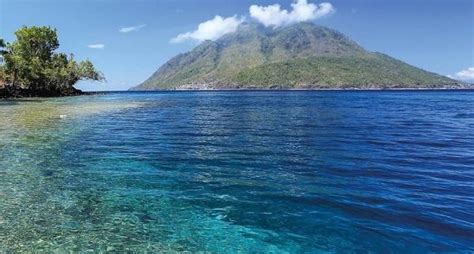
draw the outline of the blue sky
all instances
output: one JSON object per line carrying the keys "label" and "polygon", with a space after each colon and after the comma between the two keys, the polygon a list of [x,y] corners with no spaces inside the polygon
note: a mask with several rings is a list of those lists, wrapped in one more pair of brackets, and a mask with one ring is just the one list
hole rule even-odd
{"label": "blue sky", "polygon": [[[77,87],[88,90],[123,90],[140,83],[148,77],[162,64],[175,55],[192,49],[198,42],[190,40],[175,43],[169,42],[179,34],[195,31],[200,23],[213,19],[217,14],[225,18],[234,16],[238,19],[254,20],[249,13],[250,5],[266,6],[279,3],[282,9],[291,10],[292,0],[115,0],[83,0],[0,0],[0,36],[8,41],[14,40],[14,31],[22,26],[43,25],[57,27],[60,38],[60,51],[74,53],[77,59],[89,59],[106,75],[107,83],[82,82]],[[454,75],[474,66],[474,5],[472,0],[334,0],[316,1],[308,0],[308,4],[330,3],[335,12],[311,20],[315,23],[337,29],[350,37],[368,50],[382,52],[424,69],[446,75]]]}

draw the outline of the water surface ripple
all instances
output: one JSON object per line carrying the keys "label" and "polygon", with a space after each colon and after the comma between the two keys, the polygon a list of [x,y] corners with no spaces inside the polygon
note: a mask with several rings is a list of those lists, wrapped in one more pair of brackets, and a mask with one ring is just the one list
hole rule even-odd
{"label": "water surface ripple", "polygon": [[121,93],[71,98],[0,101],[0,252],[37,250],[52,251],[208,251],[218,253],[252,252],[263,253],[414,253],[446,252],[473,253],[474,246],[474,93],[466,91],[408,92],[195,92]]}

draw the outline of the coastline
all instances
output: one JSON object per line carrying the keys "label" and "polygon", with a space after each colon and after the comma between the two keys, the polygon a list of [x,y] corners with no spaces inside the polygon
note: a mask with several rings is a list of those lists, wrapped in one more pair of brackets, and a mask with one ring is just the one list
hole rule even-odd
{"label": "coastline", "polygon": [[65,95],[35,96],[5,96],[0,89],[0,100],[20,99],[29,98],[54,98],[65,97],[88,96],[104,95],[114,93],[161,93],[184,92],[439,92],[443,91],[448,92],[465,91],[470,92],[474,91],[474,86],[470,87],[456,88],[366,88],[361,89],[357,88],[343,88],[345,89],[337,88],[323,88],[303,89],[299,88],[291,89],[293,88],[283,89],[264,89],[266,88],[258,89],[216,89],[165,89],[143,90],[121,90],[99,91],[83,91],[79,90],[75,93]]}
{"label": "coastline", "polygon": [[5,99],[28,98],[56,98],[60,97],[79,96],[91,95],[96,94],[95,92],[83,91],[75,88],[56,91],[39,91],[19,89],[8,90],[4,88],[0,88],[0,99]]}
{"label": "coastline", "polygon": [[474,91],[474,86],[469,87],[461,87],[439,88],[280,88],[277,89],[273,88],[267,89],[263,88],[251,89],[226,88],[210,89],[209,88],[205,89],[151,89],[137,90],[133,89],[120,91],[106,91],[103,93],[124,92],[134,92],[138,93],[155,92],[211,92],[216,91],[214,92],[251,91],[276,91],[274,92],[283,91],[464,91],[462,90],[470,91]]}
{"label": "coastline", "polygon": [[140,85],[128,89],[128,91],[138,92],[153,91],[404,91],[404,90],[408,91],[443,90],[463,90],[465,89],[470,90],[474,89],[474,84],[459,81],[457,84],[437,84],[401,87],[398,85],[367,85],[359,86],[349,85],[341,86],[319,85],[305,86],[291,87],[283,85],[274,85],[265,87],[251,86],[241,86],[237,85],[231,86],[215,86],[208,84],[194,84],[180,85],[169,88],[163,88],[157,87],[145,88]]}

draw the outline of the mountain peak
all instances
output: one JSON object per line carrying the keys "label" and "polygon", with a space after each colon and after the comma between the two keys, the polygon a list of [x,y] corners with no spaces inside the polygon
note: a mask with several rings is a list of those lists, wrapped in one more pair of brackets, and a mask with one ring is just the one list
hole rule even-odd
{"label": "mountain peak", "polygon": [[416,68],[400,61],[384,55],[367,51],[343,34],[333,29],[309,23],[300,23],[278,28],[268,28],[254,22],[246,22],[241,25],[236,32],[227,34],[215,41],[205,41],[191,51],[177,56],[173,58],[161,67],[147,80],[136,88],[137,90],[190,88],[197,89],[232,88],[357,88],[396,88],[447,87],[460,86],[457,82],[448,78]]}

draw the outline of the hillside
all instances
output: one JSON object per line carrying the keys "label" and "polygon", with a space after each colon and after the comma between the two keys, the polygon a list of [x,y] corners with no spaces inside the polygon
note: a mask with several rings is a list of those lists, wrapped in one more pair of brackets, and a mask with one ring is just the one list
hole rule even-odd
{"label": "hillside", "polygon": [[208,41],[204,42],[191,51],[174,57],[162,66],[148,79],[132,90],[189,89],[278,88],[303,88],[308,89],[329,88],[450,88],[463,87],[459,82],[437,74],[428,72],[410,65],[386,55],[367,51],[341,33],[334,30],[309,23],[303,23],[279,29],[268,29],[256,24],[248,23],[241,26],[237,32],[226,35],[216,41]]}

